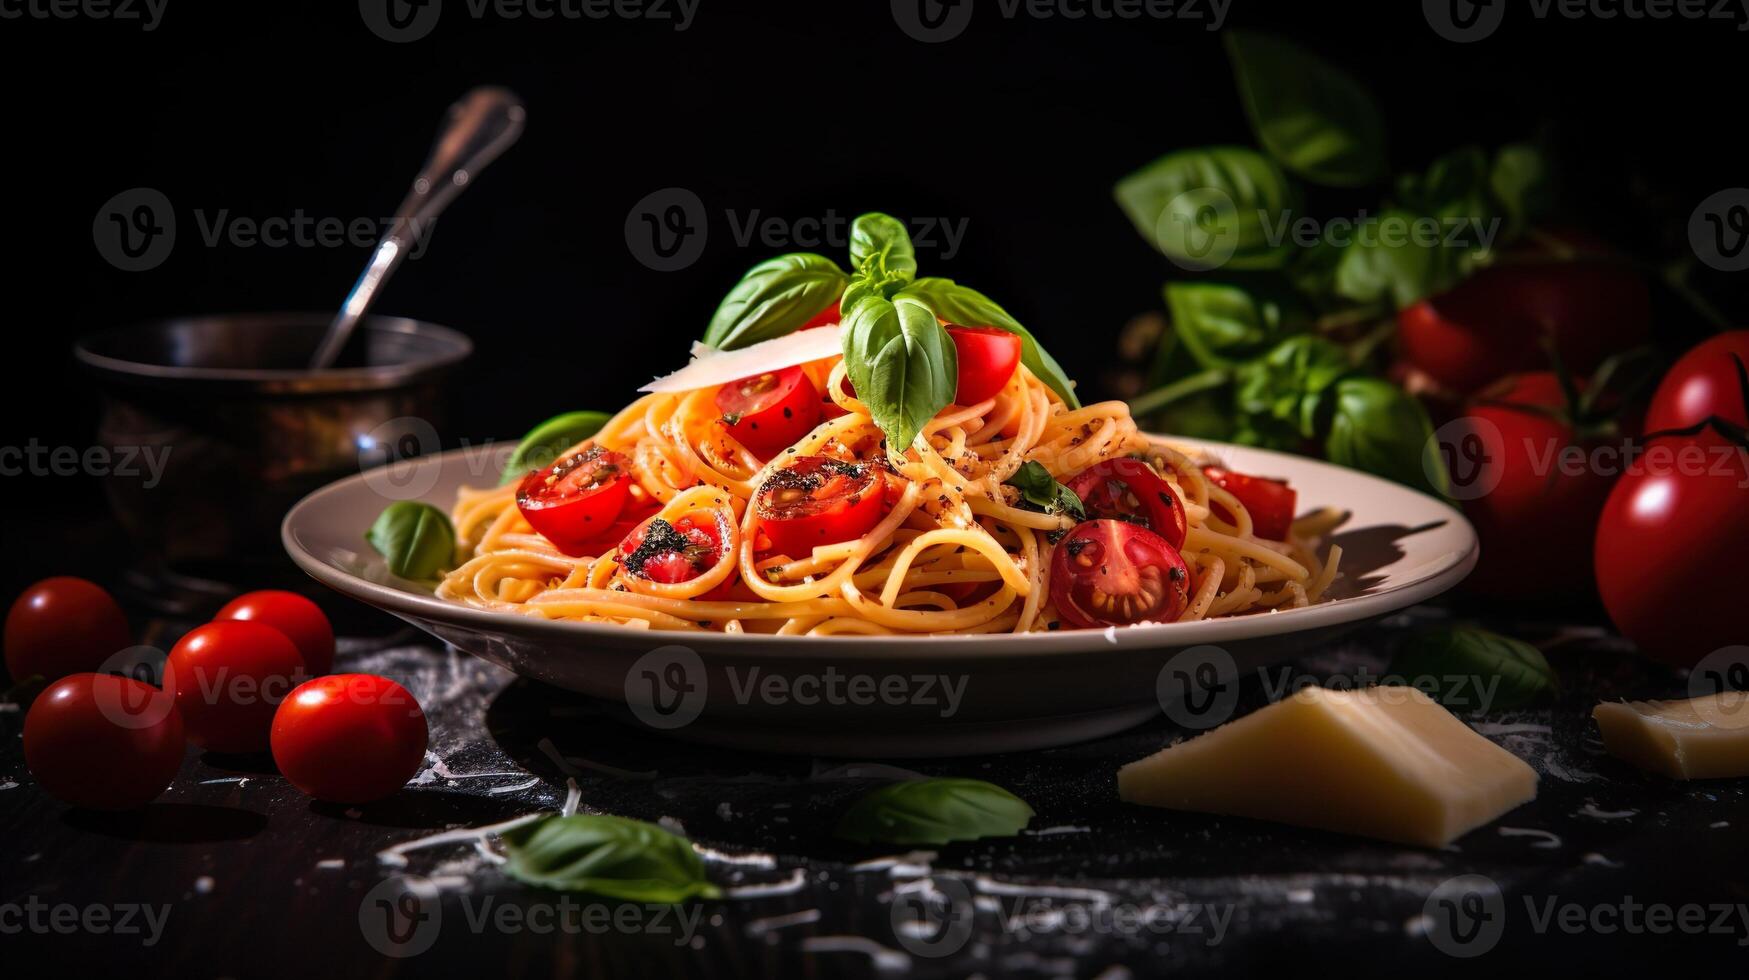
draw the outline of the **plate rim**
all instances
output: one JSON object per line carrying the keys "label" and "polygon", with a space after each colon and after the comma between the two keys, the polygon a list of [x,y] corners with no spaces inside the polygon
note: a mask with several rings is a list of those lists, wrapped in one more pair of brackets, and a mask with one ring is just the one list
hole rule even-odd
{"label": "plate rim", "polygon": [[[1302,608],[1193,622],[1036,633],[933,634],[900,638],[872,635],[793,636],[635,631],[611,624],[551,620],[471,607],[377,583],[336,567],[309,551],[296,538],[298,519],[327,498],[345,493],[368,478],[370,470],[344,477],[307,494],[289,509],[281,523],[281,544],[298,568],[331,590],[400,616],[496,635],[511,633],[576,645],[605,640],[612,647],[637,637],[653,637],[704,652],[763,651],[776,655],[827,649],[854,656],[859,652],[886,658],[914,655],[938,658],[946,653],[1000,656],[1051,656],[1097,649],[1180,649],[1197,645],[1247,641],[1362,622],[1411,606],[1455,587],[1475,568],[1481,547],[1474,526],[1450,503],[1379,477],[1306,456],[1193,438],[1143,433],[1149,440],[1218,453],[1225,449],[1285,461],[1291,466],[1339,471],[1340,478],[1366,481],[1400,493],[1415,494],[1442,514],[1464,537],[1463,552],[1447,552],[1428,563],[1435,569],[1381,593],[1346,597]],[[422,458],[440,467],[479,449],[464,447]]]}

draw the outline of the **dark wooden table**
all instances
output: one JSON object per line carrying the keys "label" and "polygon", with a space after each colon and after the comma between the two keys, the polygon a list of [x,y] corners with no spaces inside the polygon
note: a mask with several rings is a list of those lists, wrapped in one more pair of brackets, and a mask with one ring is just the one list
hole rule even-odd
{"label": "dark wooden table", "polygon": [[[1093,743],[1017,755],[924,762],[815,760],[712,750],[625,729],[575,697],[527,682],[409,633],[343,644],[339,667],[393,675],[417,694],[432,721],[431,755],[415,782],[390,801],[355,809],[311,802],[285,783],[266,760],[190,755],[178,782],[141,814],[105,815],[69,810],[37,790],[18,749],[23,709],[5,706],[0,764],[0,941],[6,960],[77,974],[122,968],[183,976],[394,975],[1078,976],[1196,975],[1269,966],[1339,968],[1367,974],[1469,974],[1510,963],[1617,973],[1637,965],[1749,965],[1749,797],[1743,780],[1680,784],[1641,775],[1602,753],[1588,710],[1601,697],[1681,696],[1678,674],[1643,662],[1599,629],[1567,633],[1549,650],[1566,688],[1553,706],[1468,720],[1541,773],[1539,799],[1444,850],[1414,849],[1258,823],[1132,807],[1116,801],[1114,769],[1182,734],[1164,720]],[[492,840],[467,830],[565,806],[573,784],[580,808],[659,821],[692,837],[728,898],[663,910],[525,888],[501,874]],[[846,845],[828,833],[847,800],[890,773],[884,766],[993,780],[1032,802],[1038,815],[1023,836],[919,850]],[[1285,669],[1322,680],[1382,668],[1401,616]],[[1265,683],[1246,680],[1242,707],[1264,704]],[[1547,627],[1512,624],[1530,638]]]}

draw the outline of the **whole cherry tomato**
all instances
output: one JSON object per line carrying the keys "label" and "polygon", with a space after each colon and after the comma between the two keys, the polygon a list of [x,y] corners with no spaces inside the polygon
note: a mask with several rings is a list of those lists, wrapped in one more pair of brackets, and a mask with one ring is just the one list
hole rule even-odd
{"label": "whole cherry tomato", "polygon": [[45,579],[28,588],[11,606],[4,624],[5,661],[11,678],[17,683],[38,675],[48,682],[71,674],[97,670],[114,654],[133,645],[128,623],[120,607],[103,588],[85,579],[65,576]]}
{"label": "whole cherry tomato", "polygon": [[288,637],[297,648],[307,672],[312,675],[326,674],[332,667],[336,646],[333,628],[327,617],[313,601],[296,593],[279,590],[263,590],[244,594],[224,606],[214,618],[218,620],[244,620],[260,622],[277,629]]}
{"label": "whole cherry tomato", "polygon": [[273,720],[271,743],[274,760],[289,782],[311,797],[337,803],[367,803],[392,795],[417,773],[425,754],[429,734],[425,716],[415,698],[401,686],[388,678],[366,674],[336,674],[310,680],[297,688],[284,700]]}
{"label": "whole cherry tomato", "polygon": [[284,633],[261,622],[245,620],[219,620],[195,628],[174,645],[165,663],[164,690],[174,694],[191,742],[221,754],[265,751],[277,706],[307,675],[299,650]]}
{"label": "whole cherry tomato", "polygon": [[958,369],[957,386],[954,402],[961,405],[972,405],[993,398],[1003,390],[1014,375],[1021,360],[1022,342],[1018,336],[1010,332],[990,327],[974,327],[949,325],[946,330],[956,349]]}
{"label": "whole cherry tomato", "polygon": [[1719,334],[1688,351],[1668,371],[1654,394],[1645,423],[1645,431],[1649,433],[1685,428],[1714,417],[1742,426],[1749,426],[1745,410],[1744,378],[1749,375],[1749,329]]}
{"label": "whole cherry tomato", "polygon": [[160,795],[180,770],[185,748],[184,725],[171,695],[136,679],[106,674],[78,673],[59,679],[35,699],[24,722],[23,747],[27,766],[44,790],[61,801],[78,807],[117,810],[142,807]]}

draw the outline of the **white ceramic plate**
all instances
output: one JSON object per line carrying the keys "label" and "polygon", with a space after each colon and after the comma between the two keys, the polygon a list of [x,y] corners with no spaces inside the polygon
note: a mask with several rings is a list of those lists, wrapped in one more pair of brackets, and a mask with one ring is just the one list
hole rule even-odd
{"label": "white ceramic plate", "polygon": [[679,737],[753,749],[820,755],[949,756],[1044,747],[1098,737],[1134,725],[1160,711],[1165,665],[1175,654],[1202,646],[1193,656],[1227,674],[1277,663],[1353,627],[1447,591],[1474,568],[1478,538],[1461,514],[1441,501],[1384,480],[1315,460],[1251,448],[1173,439],[1173,444],[1203,447],[1240,471],[1288,479],[1298,491],[1302,510],[1331,505],[1351,514],[1332,539],[1343,547],[1342,575],[1327,601],[1308,608],[1191,623],[1015,635],[777,637],[748,635],[661,633],[602,624],[559,622],[469,608],[436,599],[428,586],[394,577],[362,535],[390,499],[418,498],[449,510],[458,486],[493,486],[511,447],[464,449],[375,469],[331,484],[298,502],[282,523],[282,540],[292,559],[315,579],[346,595],[379,607],[462,649],[524,676],[588,696],[639,723]]}

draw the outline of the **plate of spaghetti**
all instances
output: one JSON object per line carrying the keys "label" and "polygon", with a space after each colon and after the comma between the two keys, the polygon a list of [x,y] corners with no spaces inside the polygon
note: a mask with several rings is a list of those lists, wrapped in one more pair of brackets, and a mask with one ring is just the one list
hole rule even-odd
{"label": "plate of spaghetti", "polygon": [[294,561],[327,585],[408,619],[454,645],[530,677],[586,694],[649,728],[742,747],[831,754],[957,754],[1058,744],[1122,729],[1160,710],[1174,656],[1190,649],[1219,676],[1277,661],[1338,631],[1449,589],[1475,564],[1477,544],[1471,527],[1446,503],[1384,480],[1292,455],[1141,433],[1122,401],[1086,404],[1037,340],[989,298],[947,279],[919,278],[900,224],[868,214],[853,225],[850,272],[818,255],[783,256],[755,267],[727,297],[684,367],[653,382],[619,412],[572,412],[539,425],[519,443],[419,457],[343,480],[307,498],[287,515],[283,538]]}

